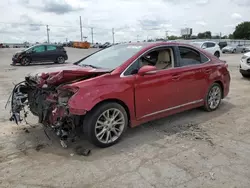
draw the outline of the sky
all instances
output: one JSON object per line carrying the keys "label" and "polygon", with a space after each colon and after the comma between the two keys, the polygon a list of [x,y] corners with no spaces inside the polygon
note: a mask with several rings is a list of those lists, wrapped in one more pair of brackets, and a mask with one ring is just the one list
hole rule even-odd
{"label": "sky", "polygon": [[50,40],[52,42],[79,41],[81,37],[80,32],[79,19],[80,15],[82,19],[83,35],[87,41],[92,42],[91,31],[93,27],[93,42],[112,42],[112,28],[114,28],[114,36],[115,42],[119,42],[143,40],[150,38],[164,38],[167,30],[168,35],[180,35],[181,28],[189,27],[193,28],[193,34],[206,31],[211,31],[213,35],[218,35],[221,31],[222,35],[227,35],[233,32],[236,25],[250,18],[250,0],[5,0],[0,1],[0,42],[43,42],[47,40],[46,27],[48,24]]}

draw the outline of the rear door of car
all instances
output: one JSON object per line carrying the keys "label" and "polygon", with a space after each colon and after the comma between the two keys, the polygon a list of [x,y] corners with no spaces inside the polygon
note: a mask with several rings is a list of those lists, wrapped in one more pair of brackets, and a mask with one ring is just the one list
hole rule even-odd
{"label": "rear door of car", "polygon": [[[182,104],[194,104],[203,101],[208,85],[207,81],[208,77],[207,76],[211,73],[211,69],[209,63],[209,58],[204,55],[197,50],[189,46],[178,46],[179,54],[178,64],[179,68],[178,69],[178,74],[182,83],[182,88],[179,90],[182,92],[181,99]],[[207,67],[203,67],[206,63]]]}
{"label": "rear door of car", "polygon": [[59,55],[58,56],[59,53],[57,49],[57,46],[53,45],[47,45],[46,48],[47,46],[46,51],[46,57],[47,61],[55,61],[56,59]]}

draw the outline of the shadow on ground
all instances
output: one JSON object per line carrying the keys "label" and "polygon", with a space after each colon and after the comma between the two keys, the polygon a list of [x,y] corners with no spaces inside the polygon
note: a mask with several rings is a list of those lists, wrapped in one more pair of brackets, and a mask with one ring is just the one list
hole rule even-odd
{"label": "shadow on ground", "polygon": [[208,144],[213,145],[211,137],[198,125],[225,114],[235,107],[234,105],[224,100],[221,104],[220,108],[213,112],[205,112],[200,109],[195,109],[184,112],[144,124],[135,128],[128,129],[121,141],[112,147],[104,149],[97,148],[90,144],[83,135],[79,134],[77,139],[73,142],[70,141],[67,149],[62,148],[58,138],[53,131],[47,130],[45,135],[43,126],[35,125],[19,128],[17,135],[13,141],[18,149],[23,153],[28,153],[25,151],[31,150],[34,152],[49,153],[60,156],[71,157],[74,155],[79,161],[83,157],[76,154],[75,148],[78,147],[91,150],[91,157],[85,157],[85,160],[90,160],[90,161],[101,158],[105,156],[113,155],[122,152],[131,152],[138,146],[145,144],[150,144],[165,137],[169,137],[171,139],[172,136],[180,137],[191,136],[195,139],[206,141]]}

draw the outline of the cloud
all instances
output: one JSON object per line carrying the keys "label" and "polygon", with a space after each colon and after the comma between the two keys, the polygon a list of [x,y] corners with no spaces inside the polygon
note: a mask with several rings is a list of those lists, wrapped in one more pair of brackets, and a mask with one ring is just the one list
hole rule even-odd
{"label": "cloud", "polygon": [[238,13],[233,13],[231,16],[231,18],[237,20],[241,20],[242,18],[242,16]]}
{"label": "cloud", "polygon": [[196,23],[197,25],[206,26],[208,24],[206,22],[202,21],[197,21]]}
{"label": "cloud", "polygon": [[[4,12],[4,16],[0,17],[0,41],[16,42],[25,40],[30,42],[35,41],[46,41],[46,25],[49,25],[50,31],[50,40],[56,42],[63,41],[67,38],[72,41],[80,39],[79,16],[82,16],[83,31],[83,35],[88,37],[88,41],[91,41],[91,31],[90,27],[94,27],[94,42],[112,42],[112,28],[115,28],[115,41],[119,42],[128,41],[137,41],[137,34],[140,40],[151,38],[160,38],[164,37],[167,30],[169,35],[180,35],[181,28],[189,27],[193,28],[193,34],[209,30],[213,33],[217,33],[222,32],[222,36],[233,32],[234,28],[240,21],[247,20],[250,16],[250,12],[247,7],[249,1],[239,0],[193,0],[191,1],[183,0],[110,0],[18,0],[10,0],[6,1],[0,1],[0,12]],[[221,14],[221,7],[226,7],[227,14]]]}
{"label": "cloud", "polygon": [[248,0],[231,0],[231,1],[239,6],[249,6],[250,5],[250,1]]}
{"label": "cloud", "polygon": [[24,5],[28,5],[26,6],[31,9],[36,9],[43,12],[52,13],[59,15],[67,14],[67,13],[79,11],[84,9],[83,8],[79,6],[74,6],[70,4],[70,3],[65,0],[41,0],[41,3],[38,3],[38,1],[33,1],[35,2],[28,0],[20,0],[19,2]]}

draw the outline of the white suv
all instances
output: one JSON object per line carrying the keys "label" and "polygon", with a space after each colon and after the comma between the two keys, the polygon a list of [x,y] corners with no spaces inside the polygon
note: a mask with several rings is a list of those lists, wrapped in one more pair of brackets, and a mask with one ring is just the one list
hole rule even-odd
{"label": "white suv", "polygon": [[202,42],[193,42],[192,44],[197,47],[201,48],[214,55],[219,58],[221,54],[221,51],[219,46],[216,42],[210,41],[206,41]]}
{"label": "white suv", "polygon": [[246,53],[242,56],[242,57],[240,61],[240,73],[241,73],[243,77],[250,77],[250,52]]}

